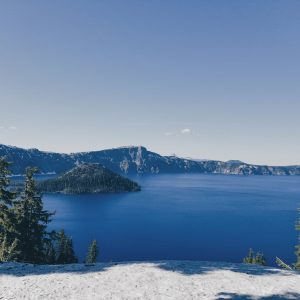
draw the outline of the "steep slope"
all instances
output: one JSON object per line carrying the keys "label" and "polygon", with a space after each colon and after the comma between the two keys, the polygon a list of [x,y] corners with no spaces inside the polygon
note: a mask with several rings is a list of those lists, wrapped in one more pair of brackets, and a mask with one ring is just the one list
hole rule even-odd
{"label": "steep slope", "polygon": [[36,149],[24,149],[16,147],[3,145],[0,144],[0,156],[5,156],[8,161],[12,162],[11,169],[14,174],[24,174],[26,167],[30,166],[34,166],[38,167],[41,173],[47,173],[51,172],[60,173],[67,170],[71,169],[74,165],[74,159],[70,155],[57,153],[47,152],[40,151]]}
{"label": "steep slope", "polygon": [[10,146],[0,145],[0,156],[6,156],[9,161],[13,162],[11,169],[14,174],[24,174],[26,166],[37,166],[42,173],[52,172],[61,173],[70,169],[80,163],[98,163],[115,172],[122,174],[147,174],[170,173],[208,173],[244,175],[300,175],[300,166],[267,166],[253,165],[234,160],[226,162],[211,160],[196,160],[174,157],[176,156],[162,156],[156,153],[149,151],[144,147],[126,147],[97,151],[68,154],[63,154],[47,152],[43,152],[36,149],[31,149],[27,150]]}
{"label": "steep slope", "polygon": [[118,174],[117,174],[98,164],[83,164],[74,168],[57,178],[51,179],[44,181],[38,182],[38,188],[43,192],[73,194],[100,193],[123,192],[139,191],[140,189],[138,184]]}

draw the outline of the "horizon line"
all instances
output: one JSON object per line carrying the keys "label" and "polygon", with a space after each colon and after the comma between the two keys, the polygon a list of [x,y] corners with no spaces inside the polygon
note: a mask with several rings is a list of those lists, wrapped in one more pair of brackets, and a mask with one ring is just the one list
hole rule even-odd
{"label": "horizon line", "polygon": [[238,159],[230,159],[225,161],[217,159],[208,159],[194,158],[181,156],[177,156],[175,153],[170,155],[163,155],[157,152],[152,151],[148,149],[148,147],[141,145],[131,145],[114,147],[95,150],[72,152],[61,152],[46,150],[42,150],[38,148],[32,147],[34,148],[28,148],[19,146],[9,145],[4,144],[0,143],[0,147],[2,146],[19,149],[28,151],[32,150],[36,150],[40,152],[47,153],[59,154],[64,155],[68,155],[84,153],[95,152],[105,151],[118,149],[135,148],[144,148],[148,151],[159,155],[163,157],[175,157],[181,159],[183,159],[196,162],[203,161],[215,161],[227,163],[233,161],[238,161],[242,164],[257,166],[279,167],[296,167],[300,166],[300,164],[275,165],[251,163],[245,162]]}

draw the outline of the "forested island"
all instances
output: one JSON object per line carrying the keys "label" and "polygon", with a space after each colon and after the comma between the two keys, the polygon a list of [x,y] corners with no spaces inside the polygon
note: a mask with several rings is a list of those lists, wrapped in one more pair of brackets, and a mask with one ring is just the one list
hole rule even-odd
{"label": "forested island", "polygon": [[38,188],[41,192],[52,193],[75,194],[102,193],[127,192],[133,192],[140,191],[140,186],[135,182],[111,171],[99,164],[82,164],[75,167],[57,178],[45,180],[38,183]]}

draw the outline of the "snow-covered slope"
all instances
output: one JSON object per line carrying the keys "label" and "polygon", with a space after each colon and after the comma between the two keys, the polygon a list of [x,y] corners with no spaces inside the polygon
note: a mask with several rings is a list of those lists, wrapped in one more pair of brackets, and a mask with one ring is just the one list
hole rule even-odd
{"label": "snow-covered slope", "polygon": [[183,261],[159,261],[157,262],[100,263],[93,266],[86,266],[82,264],[59,266],[36,266],[23,264],[9,263],[0,264],[0,299],[84,299],[88,300],[93,299],[176,299],[184,300],[193,299],[300,299],[300,275],[294,272],[281,270],[273,268],[250,265],[211,262]]}

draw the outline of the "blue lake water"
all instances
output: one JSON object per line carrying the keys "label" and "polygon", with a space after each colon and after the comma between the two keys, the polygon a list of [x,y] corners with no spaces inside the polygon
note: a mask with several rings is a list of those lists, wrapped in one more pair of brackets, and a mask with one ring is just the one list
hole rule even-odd
{"label": "blue lake water", "polygon": [[44,195],[44,202],[47,209],[57,211],[51,226],[56,229],[64,228],[73,239],[76,252],[80,260],[84,259],[89,242],[96,238],[100,247],[100,261],[158,260],[165,259],[206,260],[241,262],[250,247],[264,252],[269,264],[274,265],[275,255],[289,262],[295,261],[294,246],[297,242],[297,233],[294,228],[298,216],[297,209],[300,205],[300,176],[233,176],[219,175],[179,174],[172,175],[138,176],[133,178],[142,185],[142,192],[121,194],[72,196],[66,195]]}

